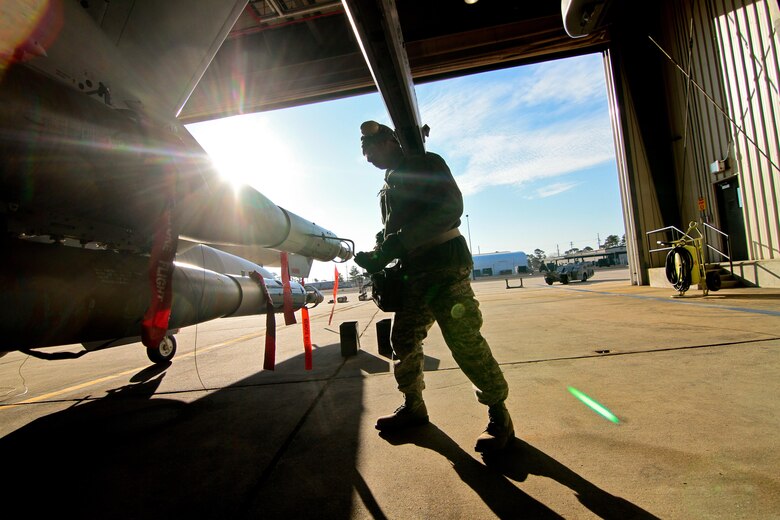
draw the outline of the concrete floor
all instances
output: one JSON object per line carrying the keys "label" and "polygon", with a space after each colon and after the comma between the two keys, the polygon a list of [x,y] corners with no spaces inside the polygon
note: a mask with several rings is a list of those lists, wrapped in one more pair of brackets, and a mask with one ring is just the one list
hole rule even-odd
{"label": "concrete floor", "polygon": [[[507,289],[504,280],[474,282],[485,320],[483,331],[510,384],[509,408],[519,437],[502,456],[485,462],[472,448],[487,416],[434,326],[426,342],[426,400],[432,424],[402,435],[383,437],[373,428],[376,417],[392,411],[400,402],[388,359],[378,356],[375,322],[388,316],[350,292],[347,303],[337,305],[330,325],[330,304],[313,309],[314,370],[304,371],[300,325],[279,326],[276,370],[262,371],[264,317],[219,320],[181,331],[177,356],[169,367],[149,366],[140,348],[129,346],[93,353],[78,359],[49,362],[14,353],[0,359],[0,383],[6,395],[0,405],[0,452],[5,468],[2,482],[4,509],[26,515],[56,512],[106,518],[562,518],[780,519],[780,289],[745,288],[674,298],[668,289],[630,286],[625,269],[600,270],[589,282],[547,286],[539,276],[523,279],[523,288]],[[358,321],[361,349],[357,356],[342,358],[337,330],[344,321]],[[573,386],[609,408],[620,419],[618,424],[604,419],[569,393]],[[74,351],[73,345],[48,352]]]}

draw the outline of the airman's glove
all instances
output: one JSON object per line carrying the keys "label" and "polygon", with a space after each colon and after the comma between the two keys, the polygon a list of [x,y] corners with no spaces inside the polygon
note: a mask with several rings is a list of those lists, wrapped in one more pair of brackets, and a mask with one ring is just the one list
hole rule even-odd
{"label": "airman's glove", "polygon": [[381,246],[380,250],[383,256],[390,260],[400,258],[403,256],[406,251],[400,239],[400,237],[397,233],[393,233],[386,236]]}
{"label": "airman's glove", "polygon": [[359,252],[355,255],[354,260],[356,264],[366,270],[370,274],[376,273],[384,268],[388,262],[380,251],[372,251],[370,252]]}

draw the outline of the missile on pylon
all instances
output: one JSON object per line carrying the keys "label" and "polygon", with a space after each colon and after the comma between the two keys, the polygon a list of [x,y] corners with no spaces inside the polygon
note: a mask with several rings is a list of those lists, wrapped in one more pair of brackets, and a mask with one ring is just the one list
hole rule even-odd
{"label": "missile on pylon", "polygon": [[[0,352],[103,340],[108,341],[141,336],[141,320],[151,296],[148,280],[148,258],[131,253],[93,250],[57,244],[38,243],[25,240],[10,239],[1,241],[5,255],[0,256],[0,307],[4,309],[0,317]],[[171,330],[218,318],[253,315],[282,311],[282,283],[269,272],[258,266],[252,268],[262,275],[273,302],[273,309],[269,309],[260,286],[249,277],[249,272],[223,273],[178,261],[173,272],[173,299],[169,324]],[[322,294],[291,281],[292,304],[295,311],[305,305],[314,306],[323,300]]]}

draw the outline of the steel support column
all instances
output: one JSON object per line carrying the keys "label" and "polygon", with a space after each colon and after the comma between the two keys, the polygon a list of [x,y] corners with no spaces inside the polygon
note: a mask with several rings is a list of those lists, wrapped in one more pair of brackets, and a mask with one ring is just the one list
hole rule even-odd
{"label": "steel support column", "polygon": [[375,83],[383,99],[405,154],[424,154],[424,137],[411,73],[406,52],[404,46],[403,37],[394,0],[342,0],[346,12],[355,35]]}

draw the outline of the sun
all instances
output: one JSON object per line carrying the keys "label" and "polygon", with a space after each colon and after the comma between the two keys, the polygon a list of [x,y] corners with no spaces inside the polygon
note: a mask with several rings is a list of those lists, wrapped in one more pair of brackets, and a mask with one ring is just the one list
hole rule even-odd
{"label": "sun", "polygon": [[231,117],[203,123],[188,125],[188,129],[208,154],[212,162],[222,178],[237,188],[247,185],[258,190],[278,204],[274,197],[284,196],[287,187],[300,176],[296,158],[288,146],[273,130],[268,123],[256,114]]}

